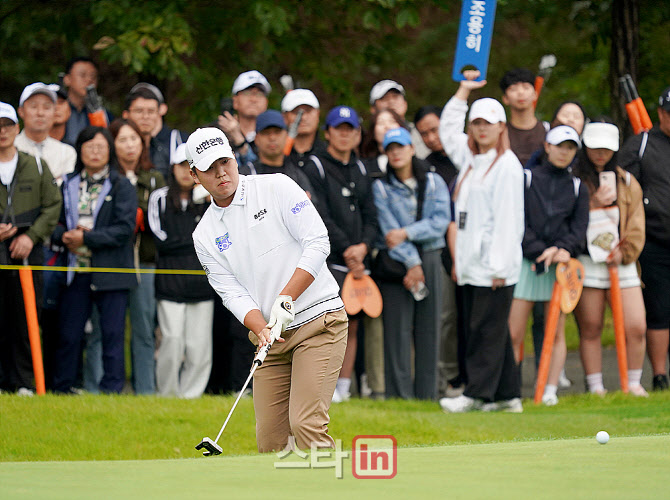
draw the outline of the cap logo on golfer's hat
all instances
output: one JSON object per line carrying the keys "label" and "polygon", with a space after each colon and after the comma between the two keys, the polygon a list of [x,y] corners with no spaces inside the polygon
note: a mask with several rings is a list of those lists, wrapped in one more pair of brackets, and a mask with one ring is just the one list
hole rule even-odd
{"label": "cap logo on golfer's hat", "polygon": [[212,137],[214,138],[207,139],[203,141],[195,147],[196,154],[202,154],[206,150],[217,145],[224,146],[224,140],[220,137]]}
{"label": "cap logo on golfer's hat", "polygon": [[186,143],[186,156],[190,166],[196,168],[201,171],[207,171],[216,160],[223,158],[235,158],[234,154],[228,140],[220,129],[212,127],[198,129],[190,135]]}

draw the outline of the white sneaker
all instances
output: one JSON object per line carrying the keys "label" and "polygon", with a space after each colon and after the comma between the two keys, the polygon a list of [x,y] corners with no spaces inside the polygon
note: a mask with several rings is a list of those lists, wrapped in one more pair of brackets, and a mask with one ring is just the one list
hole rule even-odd
{"label": "white sneaker", "polygon": [[635,384],[637,385],[629,385],[629,394],[630,394],[637,397],[649,397],[649,396],[648,392],[639,384]]}
{"label": "white sneaker", "polygon": [[438,401],[441,407],[446,413],[462,413],[471,411],[481,409],[482,405],[482,401],[471,398],[464,395],[453,398],[442,398]]}
{"label": "white sneaker", "polygon": [[34,396],[34,392],[32,390],[25,387],[22,387],[17,390],[17,395],[19,396],[30,397]]}
{"label": "white sneaker", "polygon": [[484,403],[481,407],[481,411],[484,412],[493,412],[500,411],[501,409],[500,402],[490,402],[488,403]]}
{"label": "white sneaker", "polygon": [[558,386],[561,388],[567,388],[572,386],[572,382],[567,378],[564,368],[560,373],[559,375]]}
{"label": "white sneaker", "polygon": [[512,413],[523,413],[523,408],[522,403],[520,398],[512,398],[512,399],[483,404],[480,411],[487,412],[502,411]]}
{"label": "white sneaker", "polygon": [[446,392],[446,396],[449,398],[454,398],[459,396],[463,394],[465,387],[465,385],[461,385],[457,387],[453,386],[449,383]]}
{"label": "white sneaker", "polygon": [[332,403],[339,403],[347,401],[350,399],[350,393],[342,393],[336,388],[333,395],[332,399]]}
{"label": "white sneaker", "polygon": [[553,394],[544,394],[542,397],[542,403],[546,406],[553,406],[558,404],[558,399],[557,395]]}
{"label": "white sneaker", "polygon": [[522,413],[523,409],[522,402],[520,398],[512,398],[512,399],[501,401],[499,403],[500,409],[505,412],[514,413]]}
{"label": "white sneaker", "polygon": [[360,378],[360,396],[363,398],[369,398],[372,394],[373,390],[369,387],[367,375],[366,373],[363,373]]}

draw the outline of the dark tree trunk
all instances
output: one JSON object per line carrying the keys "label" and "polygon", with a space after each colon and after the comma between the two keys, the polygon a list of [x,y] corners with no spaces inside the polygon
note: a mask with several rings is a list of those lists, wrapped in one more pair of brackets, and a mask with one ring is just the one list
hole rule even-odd
{"label": "dark tree trunk", "polygon": [[626,131],[625,135],[632,133],[625,109],[625,101],[619,83],[619,78],[626,74],[630,74],[637,86],[639,35],[639,0],[613,0],[611,8],[612,12],[612,31],[609,78],[611,89],[611,109],[615,120],[621,130]]}

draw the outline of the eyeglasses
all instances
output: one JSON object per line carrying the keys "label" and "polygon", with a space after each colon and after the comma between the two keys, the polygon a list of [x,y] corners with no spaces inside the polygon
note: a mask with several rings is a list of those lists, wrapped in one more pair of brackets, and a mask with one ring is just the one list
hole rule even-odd
{"label": "eyeglasses", "polygon": [[158,114],[158,109],[148,108],[132,108],[128,110],[130,114],[140,116],[144,115],[147,116],[154,116]]}
{"label": "eyeglasses", "polygon": [[93,152],[104,152],[109,150],[109,146],[106,144],[97,144],[85,143],[81,146],[82,151]]}

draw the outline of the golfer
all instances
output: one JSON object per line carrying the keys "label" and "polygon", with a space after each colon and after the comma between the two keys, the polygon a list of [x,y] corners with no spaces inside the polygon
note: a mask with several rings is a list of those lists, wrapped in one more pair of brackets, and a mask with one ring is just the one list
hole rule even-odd
{"label": "golfer", "polygon": [[270,328],[279,322],[283,333],[255,374],[253,395],[256,418],[257,447],[260,453],[284,449],[292,434],[299,449],[308,449],[313,443],[318,447],[334,447],[334,441],[328,433],[329,408],[345,352],[348,322],[337,284],[325,264],[330,248],[326,227],[304,191],[284,174],[240,176],[234,154],[225,135],[218,128],[203,128],[195,131],[187,140],[187,156],[195,183],[202,184],[212,197],[212,202],[193,234],[195,249],[211,285],[221,297],[224,305],[251,331],[250,338],[260,349],[271,340]]}

